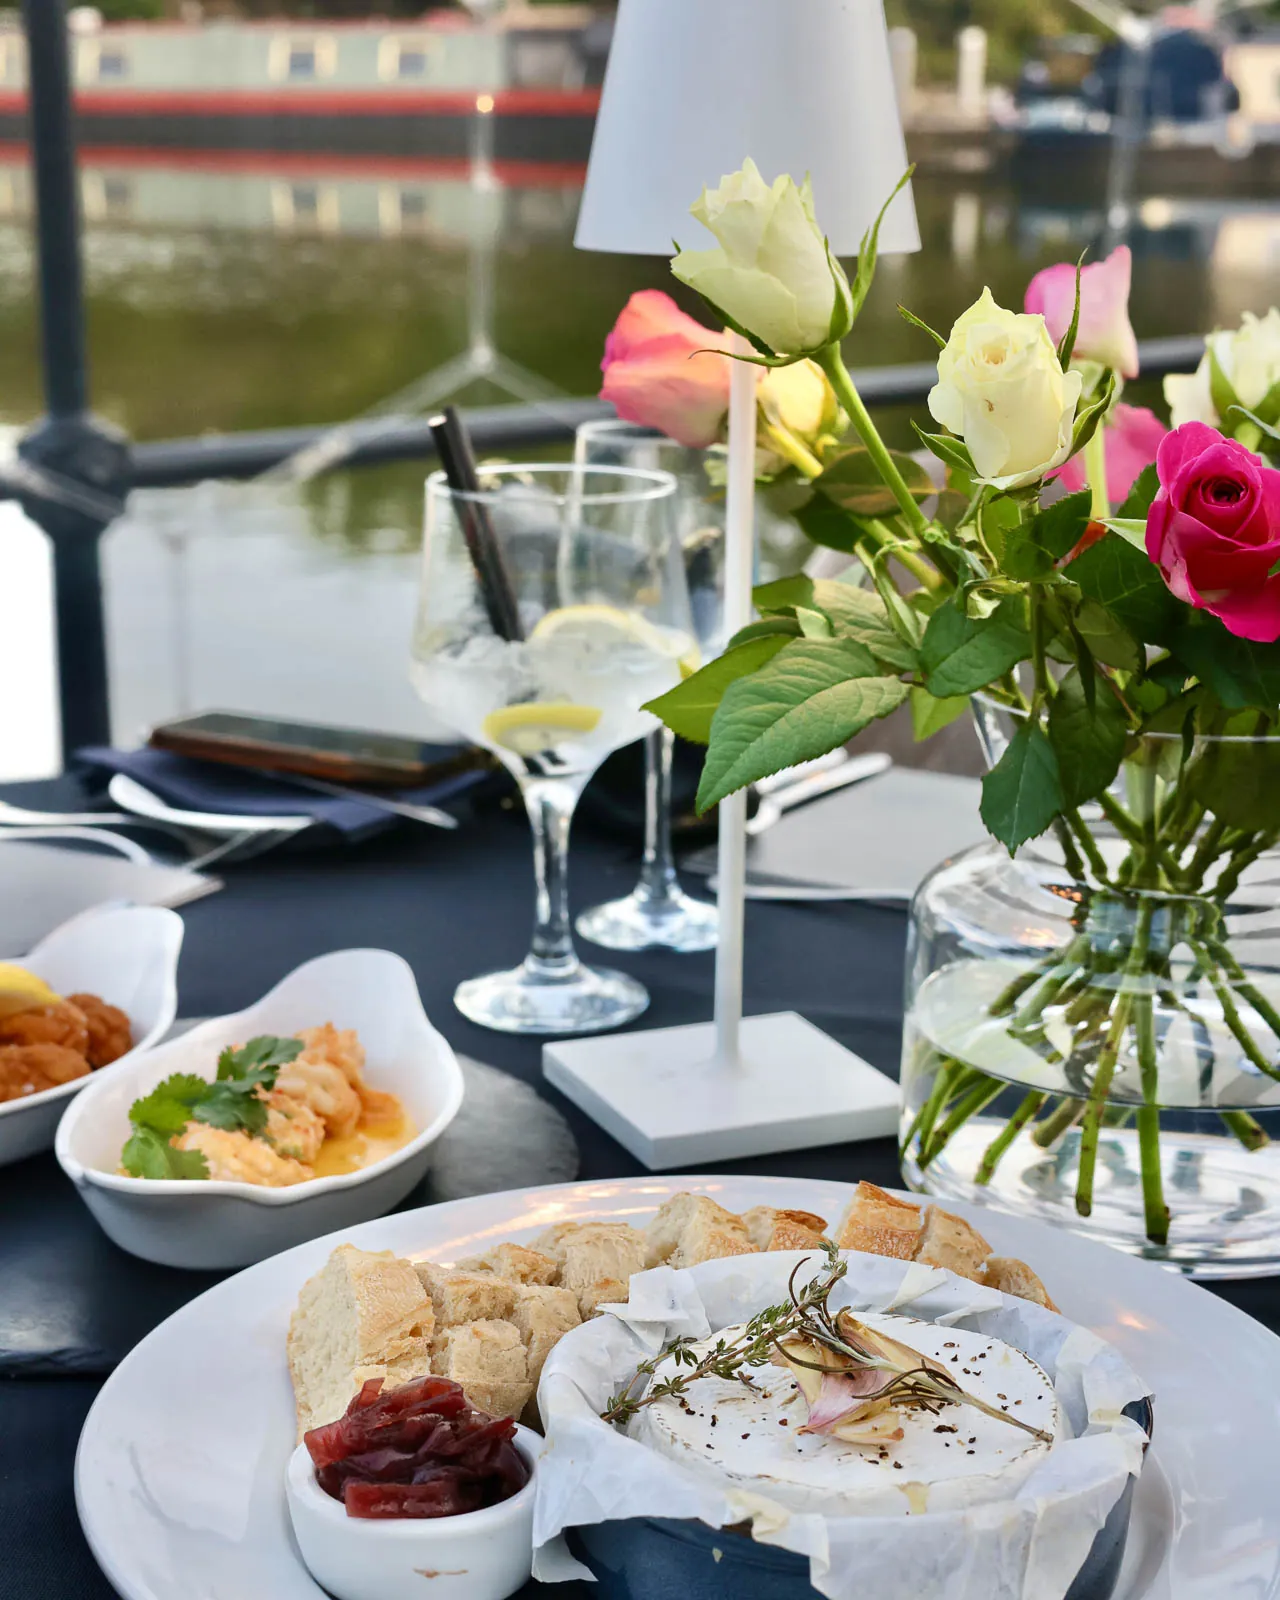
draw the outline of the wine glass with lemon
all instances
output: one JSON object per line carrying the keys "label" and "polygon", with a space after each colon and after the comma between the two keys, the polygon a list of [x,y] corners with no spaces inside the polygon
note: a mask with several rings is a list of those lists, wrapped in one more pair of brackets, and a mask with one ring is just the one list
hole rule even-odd
{"label": "wine glass with lemon", "polygon": [[466,980],[454,994],[459,1009],[472,1021],[510,1033],[579,1034],[619,1026],[643,1012],[649,998],[643,986],[623,973],[585,966],[574,951],[568,914],[567,857],[571,818],[582,788],[606,755],[651,731],[655,721],[641,705],[675,685],[697,660],[684,567],[671,510],[676,481],[665,472],[559,465],[482,467],[478,492],[455,491],[440,472],[428,479],[424,565],[410,676],[421,699],[464,737],[490,750],[515,777],[534,829],[535,926],[530,952],[518,967]]}

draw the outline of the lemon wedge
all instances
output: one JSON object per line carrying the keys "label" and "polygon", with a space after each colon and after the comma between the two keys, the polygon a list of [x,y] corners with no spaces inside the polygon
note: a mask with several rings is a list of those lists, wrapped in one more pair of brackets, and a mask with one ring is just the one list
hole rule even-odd
{"label": "lemon wedge", "polygon": [[602,713],[600,708],[566,701],[541,701],[509,706],[490,713],[482,724],[483,734],[496,744],[523,756],[531,756],[547,751],[566,738],[592,733],[599,723]]}
{"label": "lemon wedge", "polygon": [[22,967],[12,964],[0,963],[0,1018],[36,1008],[56,1004],[60,997],[42,980]]}

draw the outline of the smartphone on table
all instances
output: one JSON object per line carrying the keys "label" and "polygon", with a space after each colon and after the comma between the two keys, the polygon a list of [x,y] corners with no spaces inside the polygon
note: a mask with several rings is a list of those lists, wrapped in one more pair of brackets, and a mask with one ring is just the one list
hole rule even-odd
{"label": "smartphone on table", "polygon": [[489,762],[485,752],[469,746],[429,744],[407,737],[232,712],[212,711],[159,724],[150,732],[149,745],[195,759],[321,779],[343,785],[404,788],[420,786]]}

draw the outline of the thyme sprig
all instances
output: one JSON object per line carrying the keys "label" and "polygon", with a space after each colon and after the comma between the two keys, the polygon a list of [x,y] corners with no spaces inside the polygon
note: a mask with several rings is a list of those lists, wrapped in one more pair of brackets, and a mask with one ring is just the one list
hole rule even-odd
{"label": "thyme sprig", "polygon": [[[734,1340],[718,1339],[712,1349],[699,1358],[688,1335],[671,1340],[658,1354],[640,1363],[632,1379],[601,1414],[606,1422],[625,1424],[640,1410],[658,1400],[683,1395],[700,1378],[715,1377],[754,1386],[748,1370],[771,1362],[776,1352],[786,1364],[837,1375],[841,1368],[801,1358],[790,1347],[796,1340],[815,1345],[855,1365],[889,1373],[889,1381],[867,1399],[936,1413],[943,1404],[965,1404],[1051,1444],[1053,1435],[966,1393],[943,1369],[923,1363],[917,1353],[888,1339],[875,1348],[860,1325],[846,1310],[833,1314],[828,1306],[831,1292],[847,1273],[847,1265],[834,1244],[824,1241],[825,1266],[801,1291],[796,1288],[796,1279],[808,1256],[794,1267],[788,1283],[788,1301],[766,1308],[753,1317]],[[680,1370],[656,1380],[657,1368],[670,1358]],[[890,1354],[887,1346],[897,1346],[910,1361]]]}

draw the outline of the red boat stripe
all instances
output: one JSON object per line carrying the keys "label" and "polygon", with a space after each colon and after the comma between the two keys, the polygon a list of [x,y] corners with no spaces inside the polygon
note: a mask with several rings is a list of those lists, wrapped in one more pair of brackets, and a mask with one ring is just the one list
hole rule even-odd
{"label": "red boat stripe", "polygon": [[[81,115],[294,116],[360,115],[365,116],[464,116],[476,114],[478,98],[487,98],[495,115],[593,117],[599,106],[599,90],[563,91],[506,90],[434,92],[430,91],[321,89],[204,91],[141,90],[123,89],[78,91],[74,102]],[[25,111],[24,92],[0,92],[0,115]]]}

